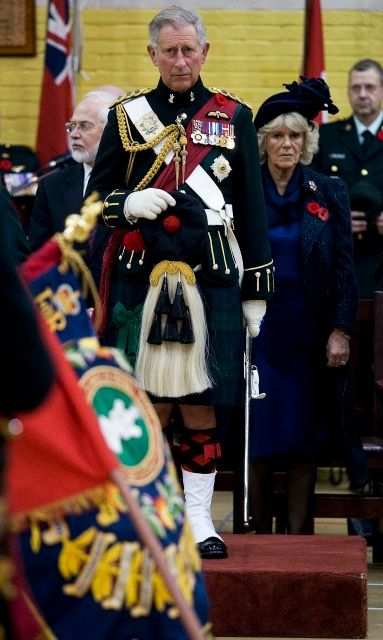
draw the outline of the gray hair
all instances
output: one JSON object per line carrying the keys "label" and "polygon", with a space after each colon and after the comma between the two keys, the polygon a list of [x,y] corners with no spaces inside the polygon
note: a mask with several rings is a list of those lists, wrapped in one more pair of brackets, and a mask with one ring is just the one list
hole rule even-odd
{"label": "gray hair", "polygon": [[281,127],[285,126],[298,133],[304,133],[304,138],[300,162],[305,165],[309,165],[318,148],[319,130],[313,124],[308,122],[306,118],[297,112],[291,112],[282,114],[278,116],[259,129],[257,133],[258,139],[260,158],[261,165],[266,161],[266,138],[269,133]]}
{"label": "gray hair", "polygon": [[353,71],[363,72],[368,70],[373,69],[377,72],[378,76],[379,76],[381,85],[383,85],[383,68],[381,64],[377,61],[373,59],[366,58],[358,61],[352,67],[349,71],[349,80]]}
{"label": "gray hair", "polygon": [[150,43],[153,49],[156,49],[158,45],[159,33],[162,27],[169,24],[176,28],[178,28],[189,24],[195,27],[196,32],[200,46],[204,47],[206,43],[206,29],[200,17],[193,11],[185,9],[176,5],[173,5],[168,8],[162,10],[152,19],[149,25],[149,31]]}
{"label": "gray hair", "polygon": [[108,118],[109,108],[111,104],[115,101],[116,97],[114,94],[109,93],[105,91],[91,90],[84,95],[81,101],[82,102],[86,100],[92,100],[100,103],[100,108],[98,114],[98,118],[101,123],[106,124]]}

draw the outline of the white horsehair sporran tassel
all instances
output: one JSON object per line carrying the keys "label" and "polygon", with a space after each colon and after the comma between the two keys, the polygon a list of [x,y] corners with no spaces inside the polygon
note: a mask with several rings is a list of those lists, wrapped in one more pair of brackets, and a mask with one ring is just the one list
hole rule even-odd
{"label": "white horsehair sporran tassel", "polygon": [[[203,304],[196,284],[190,284],[183,272],[178,270],[173,273],[165,272],[158,278],[156,286],[150,285],[143,309],[139,347],[135,371],[135,375],[140,385],[147,391],[155,396],[176,398],[201,392],[212,387],[212,381],[208,372],[207,363],[208,334]],[[185,344],[178,341],[168,341],[164,340],[159,344],[150,344],[148,340],[155,312],[157,301],[164,281],[166,277],[170,302],[173,303],[178,283],[181,282],[185,303],[190,311],[190,317],[194,339],[193,343]],[[164,313],[161,317],[161,329],[164,333],[167,317]]]}

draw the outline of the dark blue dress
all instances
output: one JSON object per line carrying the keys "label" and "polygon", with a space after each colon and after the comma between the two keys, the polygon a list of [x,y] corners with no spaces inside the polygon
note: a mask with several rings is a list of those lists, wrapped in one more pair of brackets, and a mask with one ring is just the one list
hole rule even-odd
{"label": "dark blue dress", "polygon": [[303,205],[301,201],[302,168],[298,165],[283,196],[279,195],[274,182],[266,166],[262,166],[262,176],[269,221],[269,236],[275,267],[275,295],[268,305],[259,336],[253,342],[252,362],[258,367],[260,382],[260,391],[266,393],[266,399],[251,401],[250,424],[250,458],[294,454],[310,454],[317,436],[313,418],[313,356],[316,344],[317,323],[306,299],[303,283],[303,261],[300,236]]}

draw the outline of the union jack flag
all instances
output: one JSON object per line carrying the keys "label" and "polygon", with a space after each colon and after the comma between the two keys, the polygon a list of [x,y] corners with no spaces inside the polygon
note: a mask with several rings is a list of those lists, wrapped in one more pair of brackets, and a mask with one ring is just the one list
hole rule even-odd
{"label": "union jack flag", "polygon": [[74,103],[74,88],[72,67],[70,5],[69,0],[50,0],[48,8],[47,31],[44,72],[41,92],[39,122],[38,127],[36,150],[41,164],[45,165],[55,157],[60,156],[68,152],[68,143],[64,125],[72,115]]}

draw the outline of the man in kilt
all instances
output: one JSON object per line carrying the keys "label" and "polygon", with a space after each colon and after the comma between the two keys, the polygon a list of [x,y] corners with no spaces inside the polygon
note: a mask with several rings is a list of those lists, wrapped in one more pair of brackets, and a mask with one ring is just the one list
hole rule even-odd
{"label": "man in kilt", "polygon": [[213,527],[210,510],[220,446],[214,407],[240,405],[244,400],[243,364],[244,320],[252,337],[256,336],[273,288],[273,267],[267,233],[267,224],[261,186],[257,142],[250,108],[227,91],[205,88],[200,77],[200,70],[209,50],[205,29],[198,14],[175,6],[158,12],[149,25],[150,43],[147,48],[150,58],[161,74],[158,84],[154,90],[133,91],[112,104],[87,192],[98,191],[103,201],[103,222],[114,229],[103,257],[100,292],[104,313],[100,334],[106,343],[122,347],[135,367],[135,375],[152,399],[163,427],[167,426],[174,406],[179,407],[183,425],[179,450],[187,513],[202,558],[223,558],[227,556],[226,546]]}

